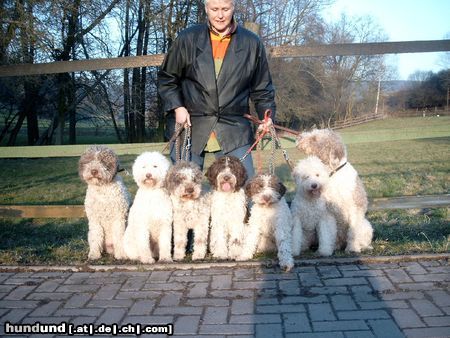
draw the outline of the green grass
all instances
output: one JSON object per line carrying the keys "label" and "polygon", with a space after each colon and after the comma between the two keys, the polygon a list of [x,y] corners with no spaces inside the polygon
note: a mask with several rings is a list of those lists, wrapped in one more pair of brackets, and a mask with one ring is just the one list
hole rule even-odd
{"label": "green grass", "polygon": [[[365,185],[369,198],[413,195],[450,194],[450,118],[436,118],[413,118],[382,120],[339,131],[347,144],[350,161],[359,173]],[[75,205],[84,203],[85,186],[78,177],[77,168],[78,159],[86,145],[72,146],[0,148],[0,204],[62,204]],[[85,264],[87,257],[87,221],[83,219],[59,219],[55,220],[23,219],[5,219],[0,219],[0,264]],[[395,255],[415,253],[428,253],[449,252],[450,228],[449,208],[424,210],[387,210],[368,213],[368,217],[375,229],[374,250],[363,255]],[[130,172],[136,153],[147,150],[161,150],[164,144],[112,145],[120,155],[121,165]],[[288,188],[287,198],[292,199],[294,186],[289,169],[280,152],[276,152],[276,172]],[[293,146],[293,140],[283,138],[283,146],[287,148],[291,160],[295,162],[304,157]],[[124,180],[132,195],[137,191],[131,175],[123,174]],[[267,169],[270,152],[268,147],[262,154],[263,169]],[[116,262],[107,255],[98,262],[108,264]],[[213,155],[206,155],[205,168],[214,160]],[[69,152],[73,157],[47,157]],[[19,158],[31,153],[34,158]],[[311,257],[314,253],[308,252],[304,257]],[[347,256],[341,252],[337,252],[336,256]],[[15,158],[8,157],[14,151]],[[254,153],[255,166],[258,161]]]}
{"label": "green grass", "polygon": [[0,219],[0,232],[2,235],[0,242],[0,261],[2,265],[15,264],[26,264],[30,265],[49,264],[80,264],[86,261],[88,247],[86,239],[87,229],[87,224],[85,220],[70,220],[62,219],[54,220],[22,219]]}
{"label": "green grass", "polygon": [[[87,264],[88,243],[86,237],[88,228],[86,219],[63,219],[53,220],[31,219],[0,219],[0,232],[2,236],[0,243],[0,259],[1,265],[80,265]],[[373,250],[364,252],[357,256],[390,255],[395,255],[433,253],[448,253],[450,240],[450,221],[448,209],[433,209],[425,213],[415,210],[383,211],[369,212],[368,217],[374,228]],[[102,258],[94,263],[99,264],[128,264],[129,262],[116,260],[105,253]],[[350,257],[354,255],[339,251],[335,253],[335,257]],[[311,258],[315,255],[311,250],[302,254],[301,258]],[[272,254],[260,255],[258,259],[277,258]]]}
{"label": "green grass", "polygon": [[429,117],[393,118],[389,118],[368,123],[344,129],[340,131],[346,144],[365,142],[375,142],[394,141],[414,139],[446,137],[450,135],[450,116],[433,117]]}
{"label": "green grass", "polygon": [[374,226],[374,240],[373,245],[374,249],[370,254],[379,255],[398,255],[406,253],[410,254],[419,253],[436,253],[449,252],[450,236],[450,218],[449,209],[439,208],[441,209],[419,210],[401,210],[370,212],[369,219]]}

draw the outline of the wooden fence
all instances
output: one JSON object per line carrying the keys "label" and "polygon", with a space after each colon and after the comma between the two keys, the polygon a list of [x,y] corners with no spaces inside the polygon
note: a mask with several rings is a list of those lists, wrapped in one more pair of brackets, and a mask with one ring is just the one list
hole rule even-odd
{"label": "wooden fence", "polygon": [[[328,45],[289,46],[269,47],[268,52],[270,57],[279,58],[313,57],[324,56],[333,56],[368,55],[427,52],[445,52],[450,51],[450,39],[444,40],[415,41],[393,42],[365,43],[338,44]],[[62,61],[49,63],[31,64],[17,64],[0,66],[0,77],[8,77],[71,72],[114,69],[118,69],[140,67],[159,66],[162,62],[164,58],[165,54],[156,54],[158,55],[134,56],[116,58],[67,61]]]}
{"label": "wooden fence", "polygon": [[368,114],[359,116],[345,120],[341,121],[335,121],[331,127],[333,129],[340,129],[349,127],[365,123],[382,119],[385,117],[383,114],[378,113],[376,114]]}
{"label": "wooden fence", "polygon": [[[268,55],[275,58],[279,57],[288,58],[305,57],[365,55],[429,52],[450,52],[450,39],[444,40],[418,41],[341,44],[325,45],[268,47]],[[96,59],[33,64],[17,64],[0,66],[0,77],[10,77],[71,72],[114,69],[155,66],[159,66],[164,58],[164,54],[157,55],[135,56],[105,59]],[[65,205],[44,205],[34,206],[0,205],[0,217],[39,218],[74,218],[85,217],[84,209],[82,205],[69,206]],[[401,197],[371,200],[369,210],[416,208],[439,207],[448,207],[450,203],[450,195]],[[345,123],[334,126],[338,128],[345,127]],[[363,117],[361,123],[366,122],[369,117]]]}

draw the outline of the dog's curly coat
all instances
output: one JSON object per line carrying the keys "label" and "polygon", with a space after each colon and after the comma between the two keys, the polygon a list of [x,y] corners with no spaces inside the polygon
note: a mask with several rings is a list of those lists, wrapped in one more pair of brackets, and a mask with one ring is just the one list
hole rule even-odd
{"label": "dog's curly coat", "polygon": [[287,271],[291,270],[294,265],[292,250],[293,238],[299,234],[293,234],[293,226],[291,214],[289,207],[284,196],[286,188],[276,176],[260,174],[254,177],[246,184],[245,189],[247,197],[251,199],[253,204],[250,210],[250,215],[245,233],[245,239],[240,260],[247,260],[252,258],[255,253],[273,252],[277,251],[278,258],[280,267]]}
{"label": "dog's curly coat", "polygon": [[192,228],[194,236],[194,250],[192,256],[192,260],[204,259],[207,251],[210,213],[210,195],[202,193],[202,184],[203,174],[199,166],[192,162],[180,161],[169,169],[166,179],[166,187],[170,194],[172,200],[174,213],[173,220],[174,251],[173,258],[176,260],[182,260],[185,256],[186,247],[188,239],[188,230]]}
{"label": "dog's curly coat", "polygon": [[104,250],[118,259],[124,258],[122,243],[130,202],[130,196],[126,187],[121,177],[117,173],[119,166],[119,160],[114,151],[104,146],[96,146],[88,147],[79,159],[78,170],[80,178],[87,184],[87,188],[84,205],[89,225],[88,237],[89,249],[88,259],[92,260],[99,259]]}
{"label": "dog's curly coat", "polygon": [[238,158],[231,156],[224,156],[215,160],[212,165],[208,168],[206,175],[212,188],[211,201],[211,219],[210,242],[210,250],[214,258],[223,259],[236,259],[241,255],[245,217],[247,213],[246,198],[245,193],[243,188],[247,179],[247,175],[246,170]]}
{"label": "dog's curly coat", "polygon": [[345,241],[336,243],[336,247],[339,248],[346,246],[346,251],[353,252],[359,252],[364,249],[371,249],[371,244],[373,233],[373,229],[370,223],[365,217],[368,205],[367,195],[362,182],[353,166],[347,161],[347,151],[344,143],[338,133],[335,132],[330,129],[318,129],[308,132],[301,133],[298,137],[296,143],[297,148],[308,155],[316,155],[327,166],[330,171],[330,177],[327,190],[324,196],[327,202],[327,207],[336,219],[338,230],[343,228],[347,235]]}
{"label": "dog's curly coat", "polygon": [[145,152],[137,157],[133,165],[133,176],[138,188],[134,201],[130,209],[127,228],[124,237],[124,249],[126,254],[129,259],[142,261],[140,262],[148,264],[154,263],[156,257],[163,262],[172,262],[171,250],[173,211],[171,199],[164,185],[165,178],[170,166],[170,162],[165,156],[158,152]]}
{"label": "dog's curly coat", "polygon": [[339,238],[337,241],[337,229],[336,220],[332,213],[328,210],[326,200],[324,197],[329,181],[329,171],[327,167],[317,156],[311,156],[298,162],[293,171],[293,175],[296,185],[296,192],[291,204],[291,210],[295,229],[301,229],[301,238],[295,241],[296,252],[308,250],[314,245],[318,244],[318,248],[317,253],[322,256],[329,256],[334,253],[336,242],[342,242],[345,237],[345,233],[341,230],[339,234]]}

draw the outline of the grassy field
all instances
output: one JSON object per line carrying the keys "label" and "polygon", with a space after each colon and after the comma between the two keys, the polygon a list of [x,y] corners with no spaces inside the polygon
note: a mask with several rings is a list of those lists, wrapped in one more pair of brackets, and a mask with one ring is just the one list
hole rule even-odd
{"label": "grassy field", "polygon": [[[366,187],[369,198],[411,195],[450,194],[450,117],[432,117],[382,120],[339,131],[348,147],[349,160],[358,171]],[[0,204],[83,204],[85,187],[78,177],[77,170],[78,157],[87,146],[31,147],[0,148]],[[0,222],[0,264],[84,264],[87,257],[87,224],[85,219],[65,219],[51,220],[2,218]],[[449,208],[425,210],[397,210],[369,212],[368,217],[375,229],[374,250],[363,255],[395,255],[400,254],[449,252],[450,226]],[[135,155],[145,150],[162,150],[163,144],[112,145],[120,155],[122,167],[130,171]],[[276,172],[288,188],[288,199],[292,198],[294,186],[289,169],[279,151],[276,155]],[[304,156],[293,147],[293,140],[283,139],[283,146],[287,148],[290,158],[295,162]],[[123,178],[132,195],[137,190],[131,176],[124,173]],[[262,154],[262,168],[266,170],[270,153],[266,149]],[[99,263],[113,263],[112,258],[105,256]],[[207,155],[205,168],[213,161],[213,156]],[[255,155],[255,165],[259,166]],[[346,254],[336,253],[340,257]],[[58,157],[62,154],[68,157]]]}

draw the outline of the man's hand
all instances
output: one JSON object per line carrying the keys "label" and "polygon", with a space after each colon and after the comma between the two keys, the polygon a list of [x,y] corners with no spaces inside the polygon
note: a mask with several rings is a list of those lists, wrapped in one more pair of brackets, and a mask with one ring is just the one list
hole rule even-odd
{"label": "man's hand", "polygon": [[175,108],[175,115],[176,123],[182,124],[184,126],[191,126],[190,115],[186,108],[184,107],[177,107],[179,108]]}
{"label": "man's hand", "polygon": [[268,118],[267,121],[263,120],[263,121],[258,127],[258,132],[264,131],[265,130],[269,130],[269,129],[273,124],[273,122],[271,118]]}

